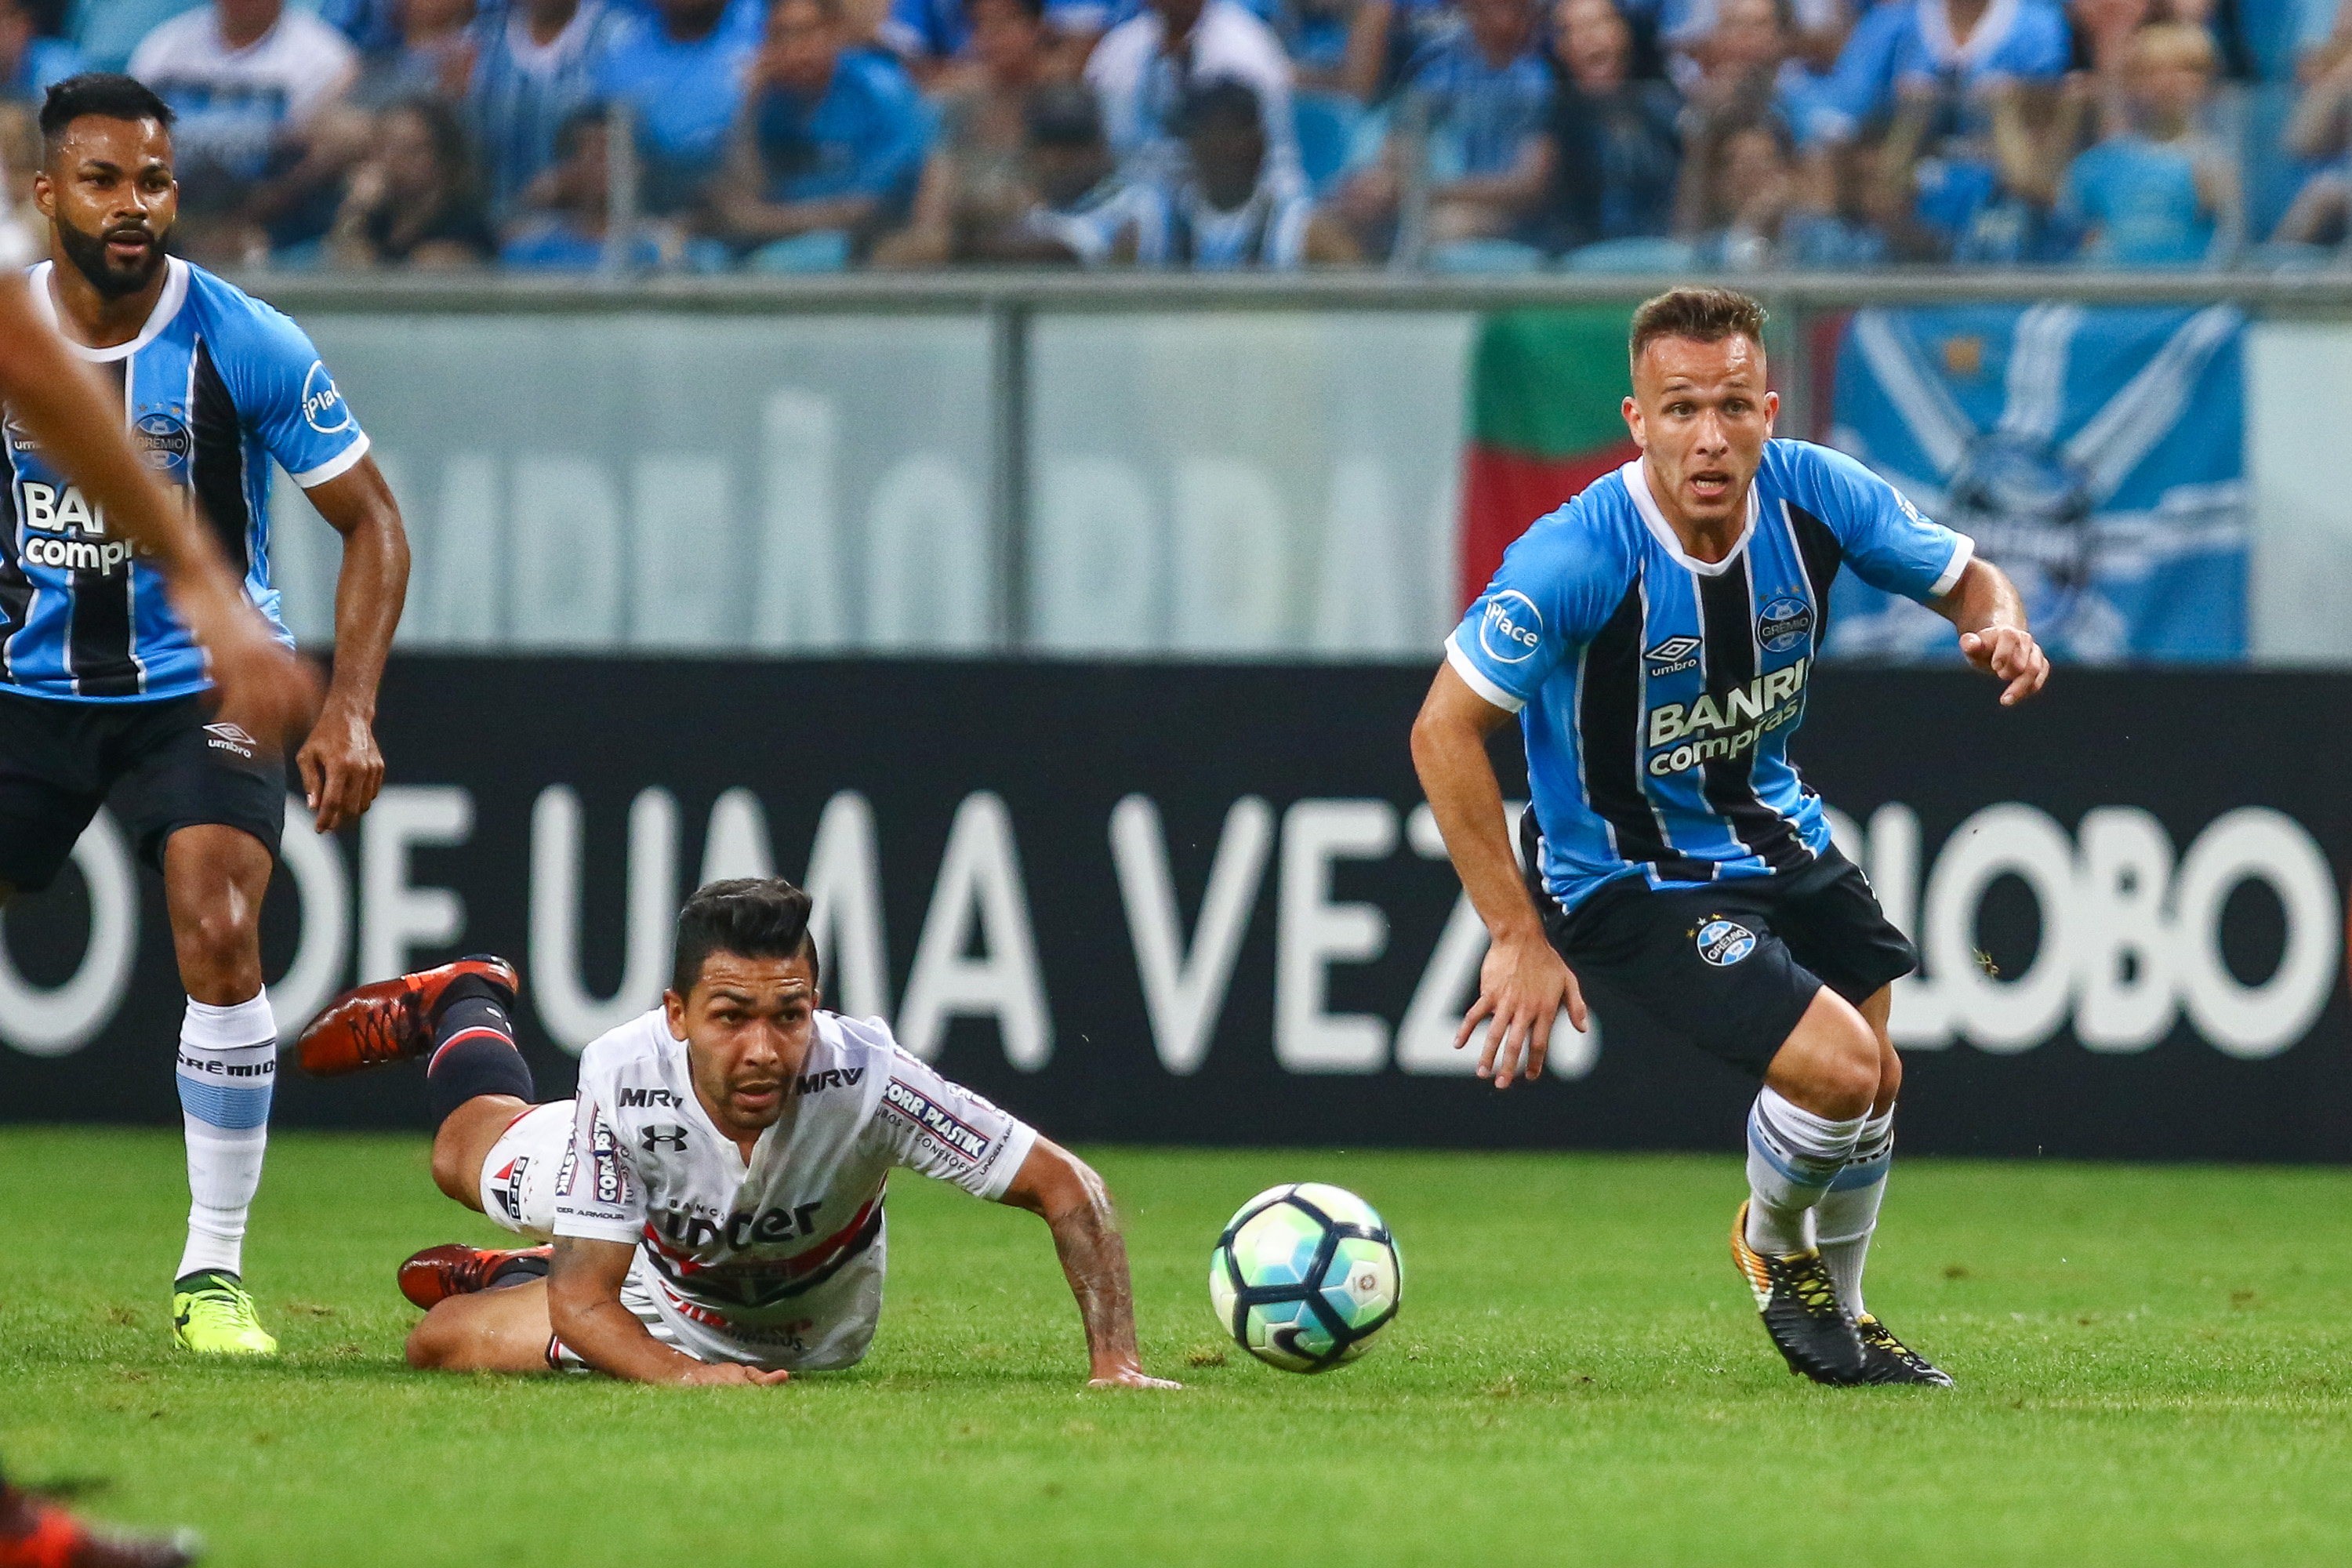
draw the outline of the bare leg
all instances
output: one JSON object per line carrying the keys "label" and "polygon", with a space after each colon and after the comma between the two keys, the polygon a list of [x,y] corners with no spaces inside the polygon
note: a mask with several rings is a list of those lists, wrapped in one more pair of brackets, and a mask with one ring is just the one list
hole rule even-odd
{"label": "bare leg", "polygon": [[[1881,1098],[1885,1065],[1894,1057],[1883,1036],[1883,1013],[1878,1026],[1830,988],[1824,985],[1770,1062],[1766,1077],[1767,1086],[1802,1110],[1832,1121],[1843,1121],[1865,1115]],[[1873,997],[1867,1005],[1878,1005],[1882,997]],[[1891,1104],[1893,1089],[1885,1089]]]}
{"label": "bare leg", "polygon": [[525,1373],[551,1371],[545,1356],[552,1332],[548,1310],[546,1281],[542,1279],[508,1288],[449,1297],[435,1306],[409,1334],[404,1350],[410,1366],[423,1370]]}
{"label": "bare leg", "polygon": [[1891,1007],[1891,985],[1884,987],[1863,1003],[1859,1010],[1877,1039],[1879,1050],[1879,1087],[1869,1111],[1874,1118],[1883,1116],[1892,1110],[1899,1094],[1903,1073],[1902,1063],[1892,1043],[1889,1029]]}
{"label": "bare leg", "polygon": [[185,992],[192,1000],[215,1006],[228,1006],[250,1001],[263,991],[257,921],[273,868],[269,852],[260,841],[239,829],[216,824],[178,829],[166,841],[163,858],[167,905],[176,956]]}
{"label": "bare leg", "polygon": [[435,1136],[431,1168],[436,1184],[446,1195],[477,1212],[481,1212],[480,1185],[484,1165],[493,1146],[514,1121],[533,1108],[528,1101],[509,1095],[479,1095],[460,1104],[444,1121]]}

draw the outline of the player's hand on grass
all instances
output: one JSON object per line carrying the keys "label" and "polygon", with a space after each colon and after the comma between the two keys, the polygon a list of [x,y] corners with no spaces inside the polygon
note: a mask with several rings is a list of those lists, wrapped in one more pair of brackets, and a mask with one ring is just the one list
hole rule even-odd
{"label": "player's hand on grass", "polygon": [[782,1369],[764,1371],[736,1363],[725,1362],[699,1364],[681,1373],[676,1381],[682,1386],[770,1386],[785,1383],[791,1378],[789,1371]]}
{"label": "player's hand on grass", "polygon": [[384,765],[368,715],[341,702],[330,702],[296,758],[305,785],[307,807],[314,813],[317,832],[330,833],[356,819],[371,805],[382,785]]}
{"label": "player's hand on grass", "polygon": [[1456,1032],[1455,1049],[1465,1048],[1483,1021],[1487,1029],[1476,1075],[1492,1079],[1497,1089],[1507,1089],[1517,1077],[1539,1078],[1554,1025],[1563,1007],[1577,1030],[1588,1027],[1586,1006],[1575,976],[1538,930],[1534,934],[1497,937],[1491,944],[1481,968],[1479,995]]}
{"label": "player's hand on grass", "polygon": [[2049,658],[2028,631],[2011,626],[1993,626],[1980,632],[1963,631],[1958,638],[1961,650],[1974,667],[2009,683],[1999,700],[2002,705],[2015,705],[2038,692],[2046,681],[2050,671]]}

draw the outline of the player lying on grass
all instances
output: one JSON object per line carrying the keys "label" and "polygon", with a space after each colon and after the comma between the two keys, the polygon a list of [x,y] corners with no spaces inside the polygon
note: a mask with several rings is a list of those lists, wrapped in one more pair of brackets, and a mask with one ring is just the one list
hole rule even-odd
{"label": "player lying on grass", "polygon": [[1094,1386],[1173,1388],[1139,1367],[1127,1259],[1107,1188],[1085,1163],[898,1048],[884,1024],[823,1012],[807,894],[773,879],[715,882],[694,894],[678,916],[674,979],[661,1006],[593,1041],[583,1054],[577,1100],[532,1104],[533,1084],[508,1022],[518,978],[503,959],[471,959],[346,993],[311,1023],[297,1045],[305,1069],[324,1076],[424,1055],[435,1121],[434,1178],[445,1193],[510,1230],[552,1241],[551,1247],[494,1252],[455,1244],[421,1251],[401,1267],[402,1289],[428,1311],[406,1344],[412,1365],[452,1370],[523,1372],[590,1368],[632,1381],[680,1384],[779,1383],[793,1371],[843,1369],[862,1358],[875,1332],[886,1268],[884,1186],[891,1167],[905,1166],[1045,1217],[1085,1323]]}
{"label": "player lying on grass", "polygon": [[[1480,1070],[1500,1087],[1539,1073],[1556,1016],[1585,1025],[1587,991],[1603,1013],[1633,1012],[1764,1079],[1748,1123],[1749,1196],[1733,1227],[1732,1252],[1772,1338],[1792,1369],[1826,1384],[1951,1382],[1866,1311],[1860,1279],[1885,1186],[1901,1067],[1887,1035],[1891,983],[1916,967],[1916,951],[1885,918],[1863,874],[1834,848],[1822,803],[1788,761],[1842,563],[1869,584],[1917,600],[1955,624],[1965,657],[2005,683],[2004,705],[2033,696],[2049,673],[2011,583],[1962,536],[1923,518],[1890,486],[1843,454],[1771,436],[1778,398],[1767,389],[1762,308],[1743,294],[1699,288],[1654,298],[1634,313],[1630,342],[1633,391],[1622,407],[1641,456],[1528,530],[1455,632],[1412,732],[1414,763],[1454,864],[1493,940],[1457,1047],[1488,1023]],[[1533,805],[1520,824],[1525,875],[1515,863],[1486,738],[1517,713],[1524,731]]]}

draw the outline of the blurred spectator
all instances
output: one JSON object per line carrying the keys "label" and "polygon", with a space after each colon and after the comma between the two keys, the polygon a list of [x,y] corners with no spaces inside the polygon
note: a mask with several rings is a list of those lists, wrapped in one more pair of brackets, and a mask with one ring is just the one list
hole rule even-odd
{"label": "blurred spectator", "polygon": [[[509,217],[525,191],[557,160],[557,133],[593,100],[600,62],[618,20],[604,0],[514,0],[478,16],[473,29],[473,67],[465,103],[469,128],[482,163],[487,201],[495,219]],[[593,132],[598,159],[604,158],[604,121],[600,117]]]}
{"label": "blurred spectator", "polygon": [[198,8],[205,0],[73,0],[64,32],[82,53],[88,69],[112,71],[125,70],[132,51],[155,28],[170,19]]}
{"label": "blurred spectator", "polygon": [[2298,78],[2306,83],[2315,80],[2340,58],[2339,50],[2352,46],[2352,0],[2299,0],[2294,12],[2296,19],[2295,42]]}
{"label": "blurred spectator", "polygon": [[979,73],[970,85],[950,93],[939,105],[939,132],[920,177],[909,226],[877,246],[876,260],[893,265],[934,264],[964,258],[972,249],[972,236],[995,232],[1018,221],[1032,202],[1024,161],[1030,102],[1048,68],[1043,0],[971,0],[971,53]]}
{"label": "blurred spectator", "polygon": [[1082,83],[1053,83],[1040,89],[1030,100],[1026,114],[1024,167],[1033,204],[1015,224],[975,237],[973,259],[1000,262],[1079,264],[1090,267],[1133,263],[1162,214],[1152,191],[1120,179],[1094,92]]}
{"label": "blurred spectator", "polygon": [[332,259],[343,267],[402,266],[425,268],[478,265],[492,258],[497,247],[475,185],[471,151],[456,110],[437,99],[420,97],[398,101],[376,114],[373,154],[353,171],[326,246]]}
{"label": "blurred spectator", "polygon": [[2060,210],[2084,235],[2083,259],[2092,264],[2123,267],[2189,266],[2231,258],[2242,230],[2238,176],[2231,159],[2201,132],[2198,121],[2220,64],[2218,50],[2206,29],[2189,24],[2158,22],[2135,34],[2126,68],[2134,126],[2076,158],[2066,173]]}
{"label": "blurred spectator", "polygon": [[1158,188],[1161,221],[1150,226],[1137,260],[1143,264],[1203,270],[1265,269],[1292,270],[1305,266],[1360,262],[1361,253],[1344,227],[1317,212],[1311,196],[1270,176],[1262,108],[1254,90],[1243,82],[1223,79],[1195,89],[1181,112],[1180,122],[1188,154],[1189,172],[1181,184]]}
{"label": "blurred spectator", "polygon": [[[586,271],[597,268],[607,258],[610,211],[609,115],[602,105],[590,105],[578,110],[557,129],[553,161],[531,184],[525,198],[529,209],[499,255],[505,266],[530,269]],[[632,239],[626,261],[634,268],[651,268],[670,260],[654,233],[643,230]]]}
{"label": "blurred spectator", "polygon": [[682,212],[698,201],[706,184],[726,158],[730,133],[743,102],[745,78],[760,46],[739,8],[730,14],[730,0],[649,0],[651,10],[631,8],[616,25],[596,69],[596,96],[627,107],[634,121],[640,168],[640,201],[646,213],[667,216]]}
{"label": "blurred spectator", "polygon": [[[399,47],[403,30],[401,15],[402,0],[319,0],[316,9],[320,18],[341,33],[364,55],[381,53]],[[100,4],[110,4],[116,0],[96,0]]]}
{"label": "blurred spectator", "polygon": [[713,189],[716,215],[722,237],[738,247],[757,247],[752,264],[800,269],[826,247],[838,247],[834,265],[903,212],[919,176],[931,130],[931,116],[902,67],[878,50],[845,48],[840,0],[774,0],[765,39],[747,79],[745,104],[730,150],[725,175]]}
{"label": "blurred spectator", "polygon": [[1412,62],[1426,49],[1460,27],[1462,22],[1452,0],[1359,0],[1350,24],[1344,89],[1369,104],[1377,100],[1402,83]]}
{"label": "blurred spectator", "polygon": [[37,106],[48,87],[85,69],[80,51],[65,39],[39,36],[37,18],[24,0],[0,0],[0,100]]}
{"label": "blurred spectator", "polygon": [[1870,230],[1812,206],[1800,173],[1795,142],[1785,123],[1775,114],[1766,112],[1717,128],[1697,173],[1705,192],[1698,205],[1700,229],[1695,236],[1694,254],[1698,265],[1731,272],[1771,268],[1854,267],[1884,260],[1885,246]]}
{"label": "blurred spectator", "polygon": [[1084,75],[1099,97],[1112,146],[1128,175],[1136,181],[1181,179],[1183,153],[1174,128],[1178,110],[1196,86],[1225,79],[1250,85],[1260,100],[1274,178],[1295,185],[1303,180],[1291,105],[1291,68],[1275,32],[1236,0],[1150,0],[1147,9],[1111,28],[1095,48]]}
{"label": "blurred spectator", "polygon": [[[1825,71],[1834,65],[1852,23],[1846,0],[1786,0],[1785,15],[1777,19],[1789,31],[1789,54],[1807,65]],[[1700,71],[1699,58],[1722,24],[1721,0],[1665,0],[1659,16],[1660,40],[1672,54],[1682,86]]]}
{"label": "blurred spectator", "polygon": [[1343,195],[1344,207],[1361,233],[1375,232],[1381,217],[1400,214],[1413,182],[1426,180],[1426,241],[1439,246],[1467,240],[1540,238],[1538,212],[1552,181],[1556,159],[1549,133],[1554,78],[1538,47],[1534,0],[1463,0],[1464,27],[1424,50],[1410,72],[1405,89],[1422,118],[1422,130],[1392,133],[1382,165],[1362,172]]}
{"label": "blurred spectator", "polygon": [[402,100],[421,95],[456,100],[465,96],[475,53],[469,27],[475,17],[475,0],[399,0],[393,9],[400,26],[391,43],[377,48],[362,47],[360,70],[344,101],[371,112]]}
{"label": "blurred spectator", "polygon": [[1610,0],[1563,0],[1554,14],[1557,84],[1550,122],[1555,175],[1548,203],[1545,249],[1562,251],[1605,240],[1663,237],[1670,233],[1682,149],[1678,125],[1680,96],[1665,80],[1630,80],[1633,37],[1630,26]]}
{"label": "blurred spectator", "polygon": [[2341,243],[2352,223],[2352,159],[2346,156],[2352,144],[2352,37],[2347,37],[2315,57],[2309,84],[2300,97],[2284,134],[2285,149],[2298,158],[2324,164],[2306,182],[2275,230],[2274,240],[2300,246]]}
{"label": "blurred spectator", "polygon": [[174,140],[182,199],[178,239],[194,256],[253,263],[275,247],[308,241],[323,233],[334,212],[333,182],[342,167],[338,150],[319,145],[313,132],[355,79],[357,54],[342,36],[307,11],[286,9],[282,0],[219,0],[161,24],[132,53],[130,73],[155,89],[178,113]]}
{"label": "blurred spectator", "polygon": [[1809,71],[1795,58],[1796,36],[1789,26],[1786,0],[1711,0],[1712,30],[1693,38],[1678,76],[1692,115],[1691,133],[1705,133],[1709,121],[1720,119],[1745,121],[1769,110],[1778,114],[1801,147],[1811,147],[1850,133],[1853,121],[1832,101],[1826,81]]}

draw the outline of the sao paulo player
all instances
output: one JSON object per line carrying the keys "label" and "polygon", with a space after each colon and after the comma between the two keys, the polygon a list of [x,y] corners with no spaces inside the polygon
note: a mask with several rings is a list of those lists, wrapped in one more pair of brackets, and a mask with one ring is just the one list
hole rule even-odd
{"label": "sao paulo player", "polygon": [[903,1166],[1045,1218],[1081,1314],[1095,1386],[1177,1387],[1143,1373],[1137,1351],[1128,1263],[1108,1190],[1083,1162],[899,1048],[880,1019],[848,1019],[823,1010],[807,894],[773,878],[713,883],[692,895],[678,916],[674,977],[661,1006],[592,1042],[582,1056],[577,1100],[540,1104],[508,1024],[517,977],[504,960],[479,957],[356,989],[330,1005],[297,1042],[305,1069],[324,1076],[424,1055],[435,1122],[434,1177],[445,1193],[508,1228],[552,1245],[499,1252],[454,1244],[422,1251],[401,1267],[402,1289],[428,1313],[409,1337],[408,1358],[417,1367],[515,1372],[593,1369],[628,1380],[674,1384],[779,1383],[794,1371],[845,1368],[864,1356],[877,1326],[886,1268],[885,1180]]}
{"label": "sao paulo player", "polygon": [[[1872,585],[1920,601],[1956,624],[1966,658],[2005,682],[2004,705],[2031,698],[2049,673],[2011,584],[1960,535],[1923,518],[1888,485],[1841,453],[1771,436],[1778,398],[1767,390],[1761,307],[1730,290],[1691,288],[1655,297],[1634,313],[1630,343],[1634,394],[1622,408],[1642,456],[1528,530],[1454,633],[1413,731],[1413,760],[1459,875],[1493,938],[1457,1046],[1488,1026],[1479,1071],[1501,1086],[1539,1073],[1556,1016],[1633,1011],[1764,1079],[1748,1122],[1749,1196],[1733,1227],[1731,1247],[1771,1337],[1794,1371],[1829,1384],[1951,1382],[1866,1311],[1860,1279],[1886,1181],[1901,1068],[1887,1035],[1890,983],[1916,967],[1914,948],[1885,919],[1863,875],[1832,847],[1822,805],[1788,761],[1841,565]],[[1516,713],[1524,730],[1533,803],[1520,826],[1527,871],[1516,865],[1485,738]]]}
{"label": "sao paulo player", "polygon": [[[46,448],[12,401],[6,424],[7,509],[0,541],[0,896],[47,888],[110,792],[145,859],[161,868],[186,1005],[176,1059],[192,1200],[186,1245],[174,1278],[175,1336],[201,1352],[264,1355],[276,1350],[242,1284],[242,1238],[262,1164],[278,1045],[263,986],[257,921],[287,811],[277,721],[234,689],[211,710],[205,656],[151,563]],[[50,259],[31,270],[30,298],[108,386],[151,468],[202,511],[249,599],[284,639],[268,566],[269,464],[283,466],[343,539],[334,671],[317,722],[297,758],[318,829],[331,832],[367,809],[383,777],[372,726],[376,687],[404,594],[408,556],[398,510],[360,429],[303,331],[277,311],[164,251],[177,201],[168,106],[131,78],[89,73],[51,87],[39,116],[43,158],[33,193],[49,228]]]}

